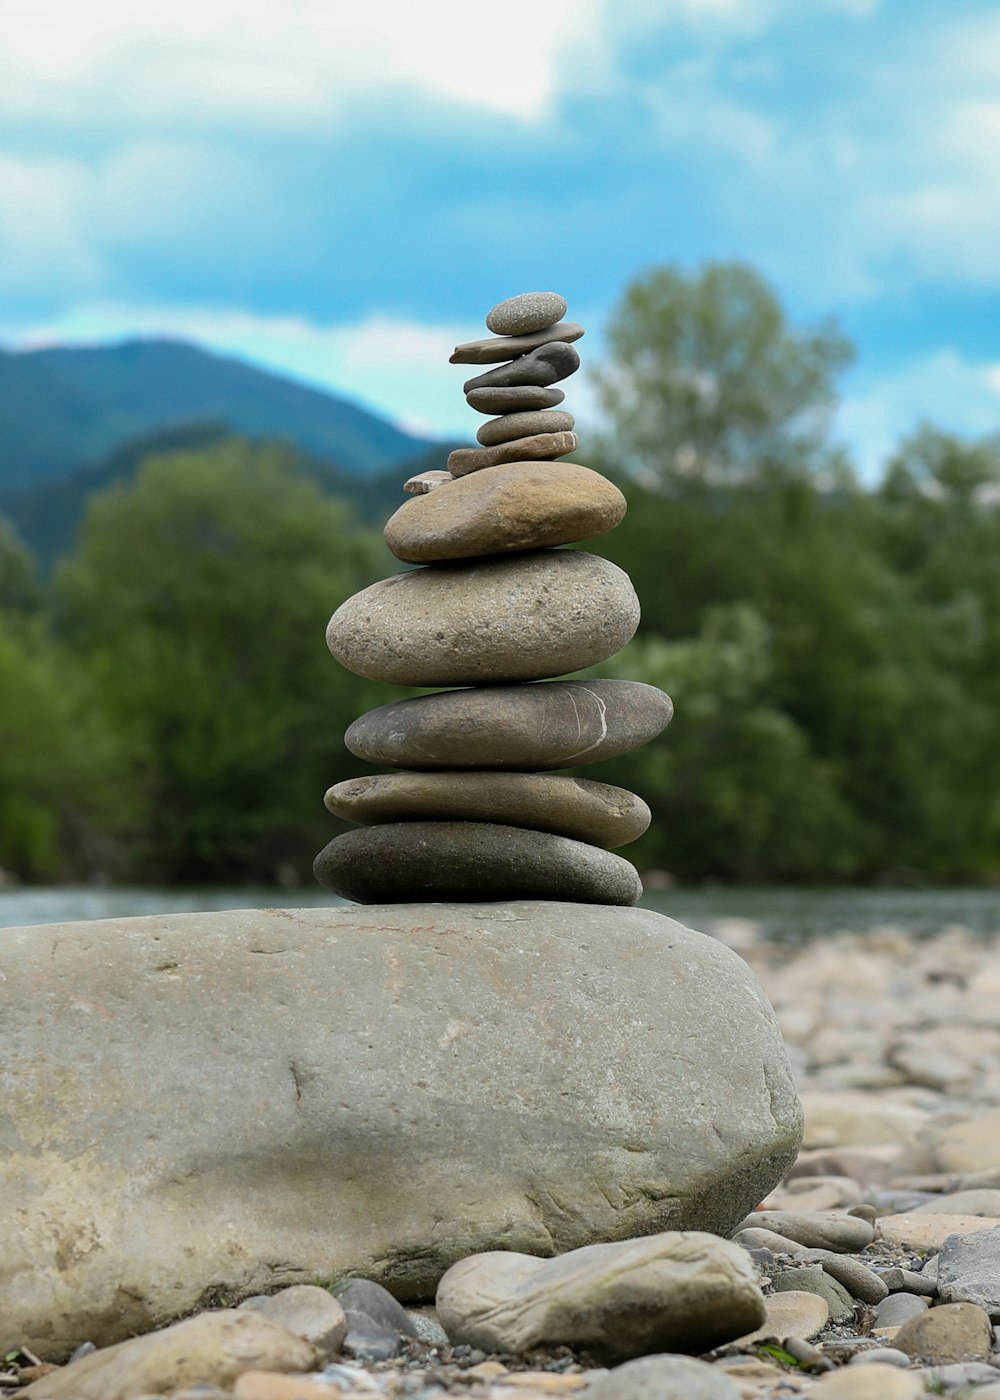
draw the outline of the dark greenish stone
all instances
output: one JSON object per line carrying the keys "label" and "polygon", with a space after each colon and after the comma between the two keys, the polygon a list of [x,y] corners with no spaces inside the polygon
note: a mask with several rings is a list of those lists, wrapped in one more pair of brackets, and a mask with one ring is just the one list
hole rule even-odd
{"label": "dark greenish stone", "polygon": [[565,393],[557,388],[526,385],[507,388],[490,388],[473,390],[466,396],[469,406],[478,412],[488,414],[505,414],[524,411],[551,409],[565,400]]}
{"label": "dark greenish stone", "polygon": [[654,739],[668,724],[674,711],[669,696],[654,686],[627,680],[576,680],[526,685],[480,686],[394,701],[367,712],[352,723],[345,735],[345,744],[354,755],[372,763],[416,770],[460,768],[540,771],[587,765],[625,753]]}
{"label": "dark greenish stone", "polygon": [[538,899],[626,906],[637,904],[643,890],[637,873],[628,861],[600,848],[549,833],[490,823],[413,821],[360,828],[335,838],[317,857],[313,867],[318,882],[330,892],[362,904],[449,900],[472,901]]}

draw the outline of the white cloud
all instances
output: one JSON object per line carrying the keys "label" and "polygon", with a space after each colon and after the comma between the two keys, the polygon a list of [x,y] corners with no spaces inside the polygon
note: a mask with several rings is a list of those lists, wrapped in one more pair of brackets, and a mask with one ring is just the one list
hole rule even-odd
{"label": "white cloud", "polygon": [[838,429],[853,449],[864,479],[875,480],[902,436],[912,431],[919,421],[927,420],[944,429],[975,437],[1000,430],[1000,363],[976,362],[964,358],[952,350],[944,350],[910,362],[893,373],[875,378],[869,377],[854,390],[848,390],[839,414]]}
{"label": "white cloud", "polygon": [[[543,116],[556,92],[560,60],[568,47],[591,32],[595,0],[505,0],[502,15],[461,0],[364,0],[360,5],[331,0],[169,0],[97,0],[76,7],[65,0],[36,0],[0,7],[0,74],[4,74],[0,110],[35,109],[40,115],[73,108],[90,118],[112,108],[149,116],[168,113],[184,118],[237,113],[244,117],[336,115],[357,93],[395,86],[415,87],[447,99],[533,119]],[[96,98],[103,104],[95,111],[88,106]]]}

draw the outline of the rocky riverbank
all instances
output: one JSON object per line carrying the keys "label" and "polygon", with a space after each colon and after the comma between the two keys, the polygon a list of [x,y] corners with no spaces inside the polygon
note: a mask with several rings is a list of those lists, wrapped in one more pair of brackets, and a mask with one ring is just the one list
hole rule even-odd
{"label": "rocky riverbank", "polygon": [[121,1400],[141,1394],[205,1400],[235,1393],[237,1400],[338,1400],[342,1396],[467,1396],[476,1400],[519,1400],[565,1393],[591,1400],[729,1400],[816,1395],[817,1400],[903,1400],[941,1393],[996,1400],[1000,1393],[1000,962],[998,943],[953,927],[918,943],[896,928],[844,934],[795,950],[762,942],[749,926],[732,923],[714,930],[749,962],[776,1008],[806,1112],[805,1146],[782,1182],[736,1229],[732,1243],[689,1229],[577,1250],[550,1261],[516,1253],[490,1253],[461,1261],[444,1274],[434,1308],[403,1308],[380,1290],[292,1288],[234,1311],[204,1311],[187,1322],[90,1355],[41,1375],[46,1357],[12,1353],[3,1388],[40,1400]]}

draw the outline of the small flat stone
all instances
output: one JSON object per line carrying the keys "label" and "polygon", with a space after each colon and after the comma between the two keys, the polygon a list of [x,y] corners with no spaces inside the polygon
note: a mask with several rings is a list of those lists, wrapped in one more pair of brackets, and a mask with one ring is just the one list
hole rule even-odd
{"label": "small flat stone", "polygon": [[779,1270],[772,1278],[772,1286],[775,1293],[796,1291],[809,1292],[825,1300],[829,1310],[830,1321],[838,1322],[854,1314],[854,1302],[847,1290],[832,1277],[825,1272],[821,1265],[815,1264]]}
{"label": "small flat stone", "polygon": [[[350,597],[333,615],[327,629],[327,643],[333,656],[347,669],[366,678],[419,687],[484,685],[541,679],[577,671],[612,656],[630,640],[639,622],[639,604],[627,574],[607,560],[578,550],[543,550],[535,552],[413,569],[375,584]],[[457,766],[447,762],[428,766]]]}
{"label": "small flat stone", "polygon": [[742,1346],[772,1337],[782,1340],[790,1336],[808,1340],[817,1335],[829,1322],[829,1309],[826,1300],[813,1293],[802,1291],[787,1291],[769,1295],[766,1300],[766,1315],[764,1321],[756,1330],[736,1339]]}
{"label": "small flat stone", "polygon": [[567,309],[566,300],[560,294],[549,291],[521,293],[497,303],[487,314],[485,322],[488,329],[501,336],[527,334],[548,328],[561,320]]}
{"label": "small flat stone", "polygon": [[321,887],[360,904],[513,899],[533,899],[626,906],[637,904],[643,888],[632,864],[603,849],[547,833],[489,823],[409,821],[355,829],[332,840],[317,857],[313,869]]}
{"label": "small flat stone", "polygon": [[877,1329],[899,1327],[911,1318],[918,1316],[928,1308],[930,1302],[927,1298],[905,1292],[896,1292],[890,1294],[877,1305],[874,1325]]}
{"label": "small flat stone", "polygon": [[476,434],[478,442],[483,446],[489,447],[537,435],[574,431],[576,419],[568,412],[559,410],[508,413],[492,419],[481,425]]}
{"label": "small flat stone", "polygon": [[565,341],[552,341],[465,382],[462,389],[467,395],[472,389],[529,385],[547,387],[570,376],[579,368],[580,358],[575,348]]}
{"label": "small flat stone", "polygon": [[666,693],[644,683],[618,680],[579,680],[536,685],[486,686],[448,691],[391,702],[361,715],[347,730],[344,743],[354,755],[369,762],[411,769],[506,769],[526,772],[579,766],[613,757],[649,742],[666,727],[672,715],[672,704]]}
{"label": "small flat stone", "polygon": [[934,1145],[934,1154],[938,1168],[943,1172],[968,1173],[984,1171],[1000,1165],[1000,1109],[995,1109],[977,1117],[961,1121],[943,1130]]}
{"label": "small flat stone", "polygon": [[660,1350],[701,1351],[728,1342],[764,1317],[764,1303],[751,1265],[744,1252],[726,1241],[705,1233],[672,1231],[617,1243],[592,1245],[548,1260],[513,1252],[492,1252],[468,1257],[450,1268],[439,1283],[436,1308],[451,1341],[518,1355],[540,1346],[575,1345],[613,1357],[629,1358]]}
{"label": "small flat stone", "polygon": [[892,1267],[882,1273],[881,1279],[890,1292],[906,1292],[921,1296],[937,1296],[937,1284],[936,1277],[932,1278],[920,1273],[898,1267]]}
{"label": "small flat stone", "polygon": [[200,1314],[166,1328],[91,1353],[40,1378],[19,1393],[31,1400],[129,1400],[143,1394],[163,1394],[201,1382],[227,1387],[243,1372],[253,1368],[300,1372],[312,1369],[319,1359],[316,1348],[278,1324],[251,1311],[225,1310]]}
{"label": "small flat stone", "polygon": [[874,1229],[867,1221],[851,1215],[831,1212],[799,1213],[788,1211],[753,1212],[740,1226],[741,1230],[752,1228],[769,1229],[797,1241],[808,1248],[822,1248],[837,1252],[852,1252],[865,1248],[874,1239]]}
{"label": "small flat stone", "polygon": [[886,1282],[854,1256],[821,1249],[811,1249],[803,1252],[802,1258],[811,1263],[819,1263],[827,1273],[849,1291],[851,1295],[871,1305],[877,1304],[888,1295],[889,1289]]}
{"label": "small flat stone", "polygon": [[450,357],[450,364],[495,364],[510,360],[552,342],[571,343],[583,337],[585,329],[577,323],[570,321],[561,321],[543,330],[520,336],[486,338],[458,345]]}
{"label": "small flat stone", "polygon": [[343,1392],[316,1378],[307,1376],[294,1376],[260,1370],[246,1371],[237,1381],[233,1391],[233,1400],[338,1400]]}
{"label": "small flat stone", "polygon": [[767,1249],[776,1254],[790,1254],[797,1255],[805,1252],[805,1246],[773,1231],[761,1228],[745,1228],[737,1231],[733,1237],[734,1242],[749,1250],[760,1249]]}
{"label": "small flat stone", "polygon": [[915,1208],[919,1213],[976,1216],[1000,1219],[1000,1190],[993,1188],[963,1190],[936,1195]]}
{"label": "small flat stone", "polygon": [[694,1358],[670,1354],[645,1356],[615,1368],[589,1386],[586,1392],[586,1400],[741,1400],[742,1392],[735,1382],[719,1368]]}
{"label": "small flat stone", "polygon": [[455,477],[513,462],[544,460],[552,460],[576,450],[579,445],[578,435],[571,431],[535,435],[487,448],[459,448],[450,453],[447,460],[449,473]]}
{"label": "small flat stone", "polygon": [[325,797],[326,806],[335,816],[366,825],[418,820],[484,821],[547,831],[611,850],[639,837],[650,825],[650,810],[640,798],[619,786],[551,774],[478,771],[450,771],[446,772],[399,772],[351,779],[331,787]]}
{"label": "small flat stone", "polygon": [[993,1337],[988,1314],[974,1304],[963,1302],[928,1308],[899,1327],[894,1339],[895,1346],[912,1357],[947,1363],[986,1359],[990,1355]]}
{"label": "small flat stone", "polygon": [[394,1331],[401,1336],[417,1337],[418,1330],[403,1305],[383,1286],[370,1280],[361,1278],[349,1278],[332,1289],[332,1294],[343,1309],[348,1325],[354,1327],[364,1324]]}
{"label": "small flat stone", "polygon": [[517,462],[452,480],[449,488],[405,502],[386,523],[383,537],[395,557],[408,562],[425,563],[531,550],[573,543],[614,529],[624,516],[628,505],[620,490],[602,474],[573,463],[541,463]]}
{"label": "small flat stone", "polygon": [[924,1394],[923,1384],[919,1376],[902,1370],[890,1364],[875,1363],[856,1370],[841,1370],[821,1377],[808,1394],[818,1400],[919,1400]]}
{"label": "small flat stone", "polygon": [[449,471],[441,470],[439,471],[429,471],[417,474],[408,478],[403,487],[404,492],[413,495],[424,495],[439,486],[453,481],[454,477]]}
{"label": "small flat stone", "polygon": [[488,414],[506,414],[532,410],[552,409],[565,400],[565,393],[556,387],[526,386],[472,390],[466,397],[468,405],[478,412]]}
{"label": "small flat stone", "polygon": [[1000,1367],[991,1363],[974,1361],[961,1363],[952,1363],[922,1369],[914,1373],[926,1387],[924,1395],[939,1395],[943,1392],[950,1394],[960,1392],[961,1400],[991,1400],[990,1391],[995,1398],[1000,1392]]}
{"label": "small flat stone", "polygon": [[908,1367],[911,1363],[911,1359],[906,1353],[894,1348],[884,1347],[876,1347],[856,1353],[852,1356],[847,1364],[856,1366],[863,1365],[882,1364],[900,1367]]}
{"label": "small flat stone", "polygon": [[948,1236],[956,1234],[969,1234],[982,1230],[988,1230],[1000,1226],[1000,1219],[974,1216],[959,1216],[914,1212],[907,1212],[892,1216],[881,1217],[877,1223],[877,1238],[885,1242],[928,1252],[939,1251]]}
{"label": "small flat stone", "polygon": [[291,1331],[316,1347],[321,1356],[326,1357],[338,1351],[347,1329],[347,1320],[342,1306],[329,1291],[317,1285],[291,1285],[269,1297],[256,1308],[257,1312]]}
{"label": "small flat stone", "polygon": [[939,1258],[938,1277],[938,1290],[942,1299],[947,1303],[968,1302],[976,1304],[992,1315],[1000,1315],[1000,1227],[948,1238],[943,1243]]}

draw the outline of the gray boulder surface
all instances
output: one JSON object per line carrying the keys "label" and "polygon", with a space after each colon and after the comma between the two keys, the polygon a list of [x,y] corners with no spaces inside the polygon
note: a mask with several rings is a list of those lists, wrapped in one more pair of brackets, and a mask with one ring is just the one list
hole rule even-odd
{"label": "gray boulder surface", "polygon": [[251,910],[116,919],[5,930],[0,946],[5,1002],[0,1039],[4,1112],[0,1121],[0,1347],[25,1346],[58,1361],[86,1339],[103,1347],[205,1304],[358,1274],[382,1284],[403,1301],[429,1299],[446,1268],[475,1252],[506,1249],[544,1256],[673,1228],[728,1233],[778,1182],[801,1142],[801,1112],[774,1014],[749,967],[722,944],[647,910],[553,903],[514,903]]}

